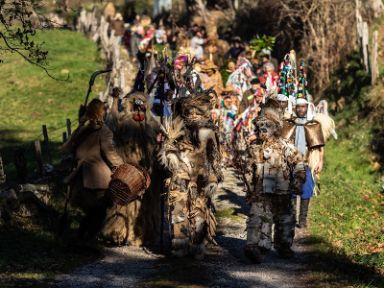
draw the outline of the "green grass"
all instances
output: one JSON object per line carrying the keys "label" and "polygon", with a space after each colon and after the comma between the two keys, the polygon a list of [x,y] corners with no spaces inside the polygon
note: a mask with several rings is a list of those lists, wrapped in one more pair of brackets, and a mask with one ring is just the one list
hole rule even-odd
{"label": "green grass", "polygon": [[[34,139],[39,135],[42,124],[47,124],[49,129],[56,129],[63,126],[66,118],[75,119],[78,107],[82,102],[86,93],[90,74],[96,70],[103,67],[97,57],[96,45],[80,34],[68,31],[50,31],[41,32],[37,36],[37,40],[45,43],[45,47],[49,52],[48,56],[50,71],[56,77],[65,79],[68,71],[70,76],[68,82],[59,82],[47,77],[44,71],[35,66],[29,64],[17,55],[11,55],[5,58],[1,68],[0,80],[2,84],[0,90],[0,129],[18,130],[17,135],[23,139]],[[97,81],[95,91],[100,90],[102,81]],[[54,134],[54,140],[60,140],[60,135]]]}
{"label": "green grass", "polygon": [[225,208],[227,209],[222,209],[217,211],[215,215],[218,219],[227,218],[231,219],[231,220],[236,222],[240,222],[243,218],[237,215],[234,208]]}
{"label": "green grass", "polygon": [[[312,237],[319,240],[316,246],[316,251],[324,255],[329,255],[328,262],[332,259],[337,259],[339,268],[345,271],[349,265],[359,269],[372,268],[377,277],[383,281],[384,267],[384,209],[383,184],[379,174],[373,171],[371,160],[372,154],[369,149],[369,144],[371,140],[371,124],[364,120],[355,120],[338,130],[339,140],[331,140],[326,147],[326,165],[321,177],[321,194],[313,199],[311,209],[311,229]],[[340,119],[353,119],[351,111],[347,111],[337,117]],[[367,285],[352,287],[378,287],[363,282]],[[350,275],[352,279],[360,276],[356,275]],[[331,287],[340,287],[336,285]]]}
{"label": "green grass", "polygon": [[[36,42],[45,42],[45,47],[49,52],[48,56],[50,73],[59,78],[65,78],[69,72],[69,80],[64,82],[51,79],[39,68],[30,64],[15,54],[9,54],[1,59],[5,61],[0,66],[0,152],[3,158],[8,179],[14,182],[13,151],[18,147],[24,147],[28,161],[29,175],[35,168],[32,141],[38,139],[42,140],[41,125],[47,125],[54,156],[59,156],[58,148],[62,140],[62,134],[65,130],[65,122],[67,118],[71,119],[73,124],[72,130],[76,128],[78,108],[83,101],[88,87],[88,83],[91,73],[104,67],[99,58],[96,44],[86,38],[81,34],[69,31],[60,30],[40,31],[36,36]],[[62,195],[52,201],[53,217],[45,215],[39,222],[16,218],[8,225],[0,226],[0,286],[23,287],[40,287],[51,280],[55,274],[69,271],[99,256],[94,250],[85,252],[75,251],[59,239],[55,238],[56,222],[62,206]],[[91,98],[104,89],[104,80],[100,77],[96,81]],[[60,157],[55,157],[56,162]]]}
{"label": "green grass", "polygon": [[[32,150],[31,141],[42,138],[41,129],[42,124],[47,124],[50,140],[58,143],[62,140],[66,118],[73,120],[75,129],[78,107],[83,102],[88,86],[90,74],[104,66],[99,60],[96,45],[81,34],[69,31],[58,30],[40,31],[36,37],[36,42],[45,42],[44,48],[49,51],[48,56],[50,73],[58,78],[65,79],[69,72],[69,80],[64,82],[57,81],[48,77],[43,70],[28,63],[17,54],[8,54],[4,59],[4,63],[0,64],[1,71],[0,76],[0,129],[1,136],[0,143],[0,150],[3,156],[6,167],[12,174],[12,166],[8,166],[12,160],[11,151],[15,146],[24,145],[28,150]],[[100,76],[96,82],[91,97],[96,96],[105,86]]]}

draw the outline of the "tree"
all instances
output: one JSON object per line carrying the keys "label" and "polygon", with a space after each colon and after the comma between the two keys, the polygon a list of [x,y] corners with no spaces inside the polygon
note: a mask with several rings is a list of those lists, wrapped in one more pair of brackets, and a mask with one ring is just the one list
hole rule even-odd
{"label": "tree", "polygon": [[48,76],[57,80],[53,75],[51,75],[47,67],[47,59],[48,51],[44,49],[42,44],[34,42],[34,37],[36,33],[36,21],[38,22],[39,17],[36,12],[40,4],[39,0],[0,0],[0,62],[9,53],[16,53],[29,63],[37,66],[45,71]]}

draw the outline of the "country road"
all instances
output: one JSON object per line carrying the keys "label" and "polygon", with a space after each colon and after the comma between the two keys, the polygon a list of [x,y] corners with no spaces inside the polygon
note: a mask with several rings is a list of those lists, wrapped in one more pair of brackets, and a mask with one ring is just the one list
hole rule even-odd
{"label": "country road", "polygon": [[113,288],[132,287],[264,287],[268,288],[281,287],[309,287],[303,277],[308,269],[303,260],[306,247],[299,244],[303,235],[297,235],[294,248],[297,253],[293,260],[281,260],[274,251],[266,258],[265,263],[257,265],[249,263],[243,255],[242,249],[245,243],[246,234],[245,227],[247,206],[244,200],[244,195],[242,183],[236,176],[234,170],[225,170],[225,181],[215,197],[215,202],[219,217],[219,227],[216,239],[218,246],[210,246],[206,257],[202,262],[188,258],[184,259],[175,259],[161,255],[156,255],[142,249],[130,247],[105,248],[104,258],[94,263],[78,268],[71,274],[57,276],[54,287],[68,288],[73,287],[109,287]]}

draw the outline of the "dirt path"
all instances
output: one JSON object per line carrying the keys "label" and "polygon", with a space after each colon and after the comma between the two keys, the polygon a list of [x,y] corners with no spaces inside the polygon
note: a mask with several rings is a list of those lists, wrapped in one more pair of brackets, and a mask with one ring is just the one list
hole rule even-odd
{"label": "dirt path", "polygon": [[243,185],[232,170],[225,170],[225,182],[216,196],[216,206],[219,218],[219,229],[217,238],[218,246],[209,247],[207,256],[202,262],[191,259],[175,259],[153,254],[138,248],[127,247],[111,248],[105,248],[105,258],[97,262],[85,266],[78,269],[71,274],[58,276],[55,287],[138,287],[264,287],[268,288],[279,287],[308,287],[302,279],[307,270],[304,259],[305,246],[300,245],[300,240],[303,236],[299,234],[296,238],[294,249],[297,253],[294,259],[284,260],[278,258],[275,252],[271,252],[264,263],[260,265],[250,264],[244,256],[242,250],[246,239],[245,227],[247,206],[244,201]]}

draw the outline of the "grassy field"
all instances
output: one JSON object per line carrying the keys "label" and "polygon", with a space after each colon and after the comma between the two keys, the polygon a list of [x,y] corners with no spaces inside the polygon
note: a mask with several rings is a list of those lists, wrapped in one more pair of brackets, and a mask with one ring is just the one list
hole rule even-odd
{"label": "grassy field", "polygon": [[[11,181],[14,176],[14,168],[12,164],[13,152],[17,147],[23,147],[30,161],[28,166],[30,174],[35,168],[34,156],[31,144],[33,140],[42,139],[41,132],[41,125],[46,123],[55,155],[61,142],[66,118],[73,120],[73,129],[76,128],[77,113],[79,106],[84,100],[90,75],[96,70],[103,68],[103,64],[99,59],[96,45],[80,34],[68,31],[44,31],[37,34],[37,40],[45,43],[45,47],[49,52],[48,57],[49,61],[50,73],[59,78],[65,78],[69,72],[69,80],[64,82],[56,81],[48,77],[44,71],[27,63],[20,57],[14,54],[3,57],[4,63],[0,64],[0,150],[6,167],[6,171]],[[23,219],[17,219],[9,225],[0,227],[0,287],[39,287],[51,279],[54,274],[67,271],[94,258],[99,254],[85,250],[81,253],[68,248],[62,239],[56,239],[54,233],[56,224],[53,219],[47,218],[33,222]],[[104,81],[100,76],[95,83],[93,96],[104,88]],[[53,213],[57,215],[58,211],[54,209]]]}
{"label": "grassy field", "polygon": [[[367,284],[370,279],[363,280],[364,285],[358,286],[363,277],[377,277],[377,282],[372,279],[372,283],[380,283],[384,286],[384,213],[383,178],[373,171],[372,160],[372,154],[368,148],[371,141],[371,125],[365,120],[355,120],[350,123],[346,123],[339,131],[339,141],[331,140],[326,147],[326,164],[321,181],[321,194],[312,201],[311,212],[311,230],[312,236],[316,243],[315,247],[318,253],[326,258],[328,263],[324,270],[332,271],[332,278],[328,275],[326,281],[340,283],[340,278],[346,277],[358,287],[381,287]],[[339,115],[337,119],[353,119],[353,115],[348,115],[350,111]],[[346,287],[334,284],[328,287]],[[334,262],[329,260],[334,258]]]}
{"label": "grassy field", "polygon": [[[29,64],[20,57],[14,54],[8,54],[4,59],[4,63],[0,64],[0,131],[1,135],[0,148],[6,164],[10,163],[12,159],[10,150],[15,144],[30,148],[31,141],[42,138],[41,133],[41,126],[46,123],[50,137],[53,142],[61,142],[66,118],[72,119],[75,126],[78,106],[83,102],[88,87],[88,83],[91,73],[103,67],[99,60],[96,45],[78,33],[54,30],[56,31],[44,31],[37,34],[37,41],[45,43],[45,47],[49,52],[48,56],[50,71],[57,78],[66,79],[69,72],[69,80],[63,82],[54,80],[48,77],[42,69]],[[94,87],[94,92],[98,91],[104,87],[102,78],[98,78]],[[12,166],[7,165],[12,172]]]}

